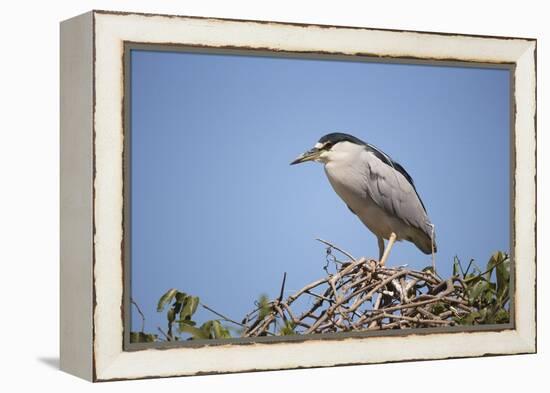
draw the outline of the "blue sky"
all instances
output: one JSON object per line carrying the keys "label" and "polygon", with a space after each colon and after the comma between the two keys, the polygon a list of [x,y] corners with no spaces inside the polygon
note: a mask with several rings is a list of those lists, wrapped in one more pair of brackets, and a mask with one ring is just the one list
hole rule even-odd
{"label": "blue sky", "polygon": [[[132,296],[146,314],[146,331],[156,331],[157,326],[166,326],[165,315],[155,312],[157,299],[172,286],[197,296],[206,304],[239,321],[252,307],[261,292],[277,297],[283,273],[287,272],[287,295],[323,275],[325,248],[315,240],[316,236],[329,240],[357,256],[377,257],[377,239],[366,229],[332,190],[320,164],[288,165],[297,155],[310,148],[325,133],[343,131],[375,145],[402,164],[412,176],[436,230],[438,244],[437,265],[440,275],[450,275],[454,255],[466,262],[473,258],[483,266],[495,250],[509,251],[509,170],[510,164],[509,115],[509,70],[497,69],[184,53],[133,50],[131,55],[132,243]],[[423,268],[432,260],[411,244],[403,241],[394,247],[388,264]],[[215,317],[202,309],[196,314],[199,321]],[[141,326],[138,313],[132,312],[133,328]]]}

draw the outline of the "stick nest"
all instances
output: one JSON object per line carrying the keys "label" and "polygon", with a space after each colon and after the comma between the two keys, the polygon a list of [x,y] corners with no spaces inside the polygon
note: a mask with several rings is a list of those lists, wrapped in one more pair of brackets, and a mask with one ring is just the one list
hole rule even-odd
{"label": "stick nest", "polygon": [[[242,320],[242,337],[253,337],[271,335],[313,334],[355,331],[399,329],[452,326],[457,324],[456,320],[464,317],[472,312],[467,299],[464,281],[458,276],[443,280],[430,267],[421,271],[409,269],[405,267],[388,267],[380,265],[377,261],[364,258],[357,259],[327,242],[322,241],[328,245],[327,254],[326,276],[305,286],[288,297],[284,298],[285,274],[279,298],[270,301],[266,300]],[[346,261],[339,261],[333,254],[333,249],[340,251],[350,259]],[[302,310],[299,314],[295,309]]]}

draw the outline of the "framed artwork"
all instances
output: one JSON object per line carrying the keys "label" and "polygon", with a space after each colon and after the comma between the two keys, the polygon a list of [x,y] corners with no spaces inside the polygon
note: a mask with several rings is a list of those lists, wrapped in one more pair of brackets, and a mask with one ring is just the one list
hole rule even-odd
{"label": "framed artwork", "polygon": [[419,360],[536,352],[536,40],[531,39],[162,15],[94,11],[61,22],[61,369],[89,380],[98,381]]}

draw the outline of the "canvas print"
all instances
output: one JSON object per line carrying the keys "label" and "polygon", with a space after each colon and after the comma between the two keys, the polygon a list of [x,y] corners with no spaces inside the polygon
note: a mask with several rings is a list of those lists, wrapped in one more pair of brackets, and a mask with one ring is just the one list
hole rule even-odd
{"label": "canvas print", "polygon": [[128,295],[130,310],[127,322],[131,343],[206,343],[317,338],[390,332],[409,333],[428,328],[453,330],[509,326],[513,309],[511,198],[511,69],[504,66],[320,57],[278,56],[266,53],[242,53],[136,46],[129,51],[126,135],[128,139],[126,168],[130,180],[125,190],[126,211]]}

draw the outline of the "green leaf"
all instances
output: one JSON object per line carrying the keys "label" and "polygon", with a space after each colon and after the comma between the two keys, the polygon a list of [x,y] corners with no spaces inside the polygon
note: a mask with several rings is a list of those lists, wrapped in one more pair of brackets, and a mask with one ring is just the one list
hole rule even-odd
{"label": "green leaf", "polygon": [[476,311],[473,312],[460,319],[456,318],[455,321],[460,324],[463,325],[473,325],[476,318],[480,317],[480,313]]}
{"label": "green leaf", "polygon": [[501,294],[508,290],[510,278],[510,261],[508,257],[504,255],[502,261],[496,268],[497,288],[497,293]]}
{"label": "green leaf", "polygon": [[221,326],[221,334],[220,338],[231,338],[231,334],[228,328],[222,325]]}
{"label": "green leaf", "polygon": [[441,302],[437,302],[433,304],[431,308],[431,312],[436,315],[438,315],[446,311],[446,309],[445,305]]}
{"label": "green leaf", "polygon": [[192,335],[192,338],[197,339],[209,339],[209,331],[203,330],[202,325],[200,329],[186,324],[183,324],[179,326],[179,327],[182,333],[188,333]]}
{"label": "green leaf", "polygon": [[195,326],[197,324],[191,318],[193,313],[195,312],[198,304],[198,297],[187,296],[185,300],[185,304],[182,308],[180,312],[179,317],[178,324],[180,331],[184,331],[183,329],[185,325]]}
{"label": "green leaf", "polygon": [[210,320],[202,324],[200,328],[190,328],[186,327],[183,329],[195,332],[194,338],[211,339],[215,339],[230,338],[231,336],[229,330],[225,327],[217,320]]}
{"label": "green leaf", "polygon": [[191,317],[195,312],[199,304],[199,297],[189,296],[185,297],[185,302],[180,314],[180,318],[183,319],[190,319]]}
{"label": "green leaf", "polygon": [[476,299],[477,297],[481,298],[485,293],[485,292],[490,291],[490,285],[487,281],[483,280],[481,280],[481,281],[477,283],[475,288],[474,289],[477,294]]}
{"label": "green leaf", "polygon": [[212,329],[214,338],[219,339],[219,338],[223,338],[223,333],[221,325],[219,321],[218,320],[214,320],[212,324]]}
{"label": "green leaf", "polygon": [[484,308],[479,311],[479,318],[476,318],[477,322],[480,323],[484,323],[486,320],[488,315],[488,311],[487,308]]}
{"label": "green leaf", "polygon": [[173,310],[174,310],[174,314],[176,315],[181,312],[182,307],[182,303],[177,301],[176,300],[172,306]]}
{"label": "green leaf", "polygon": [[176,314],[175,310],[174,308],[170,308],[167,313],[167,318],[169,322],[170,323],[174,322]]}
{"label": "green leaf", "polygon": [[130,342],[133,343],[138,343],[153,342],[157,339],[157,335],[144,333],[145,332],[131,332],[130,335]]}
{"label": "green leaf", "polygon": [[428,266],[422,269],[423,272],[427,272],[434,273],[434,270],[432,266]]}
{"label": "green leaf", "polygon": [[192,320],[188,319],[184,319],[186,320],[180,320],[174,321],[180,324],[183,324],[191,326],[196,326],[196,322]]}
{"label": "green leaf", "polygon": [[285,323],[285,325],[280,329],[279,334],[282,336],[295,335],[296,333],[294,329],[295,329],[296,325],[291,321],[287,320]]}
{"label": "green leaf", "polygon": [[471,303],[474,303],[480,296],[484,291],[488,290],[489,286],[487,282],[485,281],[479,281],[472,287],[469,293],[469,299]]}
{"label": "green leaf", "polygon": [[508,323],[510,320],[509,312],[501,308],[501,309],[498,310],[493,317],[494,321],[494,323]]}
{"label": "green leaf", "polygon": [[470,286],[482,280],[485,280],[483,276],[479,275],[472,274],[468,274],[464,280],[466,284],[467,284]]}
{"label": "green leaf", "polygon": [[269,302],[269,299],[267,295],[261,295],[258,302],[259,306],[259,314],[258,318],[261,320],[265,318],[271,311],[271,306]]}
{"label": "green leaf", "polygon": [[213,321],[209,320],[211,321],[207,321],[200,326],[200,329],[203,333],[204,338],[208,339],[212,338],[211,333]]}
{"label": "green leaf", "polygon": [[183,303],[187,295],[185,292],[179,292],[179,290],[176,294],[176,302]]}
{"label": "green leaf", "polygon": [[178,293],[177,289],[171,288],[173,289],[168,290],[159,300],[157,307],[157,312],[159,312],[163,311],[163,310],[167,304],[169,304],[176,295]]}
{"label": "green leaf", "polygon": [[486,303],[491,303],[496,299],[494,298],[495,292],[494,287],[496,287],[496,285],[492,283],[490,283],[489,286],[489,290],[488,290],[484,293],[483,297]]}
{"label": "green leaf", "polygon": [[211,329],[211,337],[218,339],[228,338],[231,337],[231,336],[228,329],[223,326],[218,320],[214,320],[210,322],[212,322]]}
{"label": "green leaf", "polygon": [[485,275],[486,279],[489,281],[492,274],[493,270],[497,263],[498,259],[497,255],[498,253],[498,252],[492,255],[487,263],[486,270],[487,271]]}

